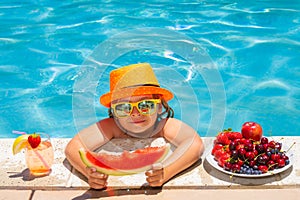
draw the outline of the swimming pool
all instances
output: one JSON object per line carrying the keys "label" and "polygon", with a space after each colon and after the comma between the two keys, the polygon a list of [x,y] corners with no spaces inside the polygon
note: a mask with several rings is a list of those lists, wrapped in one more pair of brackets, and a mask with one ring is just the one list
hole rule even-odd
{"label": "swimming pool", "polygon": [[110,69],[124,65],[140,62],[150,62],[154,67],[162,86],[167,87],[175,93],[175,99],[169,103],[174,109],[177,117],[191,125],[203,136],[212,136],[224,128],[231,127],[235,130],[239,130],[242,123],[249,120],[259,122],[263,127],[266,135],[299,135],[300,97],[300,6],[298,1],[276,1],[236,2],[231,0],[188,2],[190,1],[158,1],[154,0],[143,3],[115,1],[47,1],[39,2],[31,0],[23,3],[5,0],[0,3],[0,56],[0,138],[15,137],[11,130],[34,131],[46,131],[53,137],[71,137],[80,129],[106,116],[108,111],[97,103],[99,96],[108,91],[108,74]]}

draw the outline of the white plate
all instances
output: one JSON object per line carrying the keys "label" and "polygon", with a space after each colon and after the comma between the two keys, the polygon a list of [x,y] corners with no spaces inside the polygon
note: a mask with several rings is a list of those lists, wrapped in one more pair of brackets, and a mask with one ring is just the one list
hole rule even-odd
{"label": "white plate", "polygon": [[210,149],[208,154],[206,157],[206,159],[210,165],[214,167],[216,169],[224,173],[235,176],[240,177],[252,178],[263,177],[271,176],[282,172],[286,170],[292,166],[293,156],[293,154],[290,155],[286,155],[289,157],[290,163],[287,165],[281,168],[275,169],[262,174],[256,175],[243,174],[230,172],[231,171],[226,171],[226,170],[219,166],[216,160],[214,160],[214,156],[211,154],[211,150],[213,149]]}

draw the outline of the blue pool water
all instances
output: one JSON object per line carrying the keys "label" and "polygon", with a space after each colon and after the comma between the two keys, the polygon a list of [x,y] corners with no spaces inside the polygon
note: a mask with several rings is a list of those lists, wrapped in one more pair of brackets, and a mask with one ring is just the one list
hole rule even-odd
{"label": "blue pool water", "polygon": [[143,3],[103,0],[77,1],[11,1],[5,0],[0,3],[0,118],[0,138],[15,137],[11,130],[48,132],[52,137],[71,137],[79,130],[107,116],[107,110],[98,103],[99,96],[109,90],[108,75],[110,70],[120,66],[140,62],[151,62],[162,86],[172,90],[176,96],[169,104],[174,108],[176,116],[197,129],[201,136],[212,136],[222,129],[230,127],[238,131],[244,121],[257,121],[263,126],[265,135],[300,135],[300,80],[300,5],[298,0],[281,1],[277,0],[245,1],[221,0],[215,1],[162,1],[154,0]]}

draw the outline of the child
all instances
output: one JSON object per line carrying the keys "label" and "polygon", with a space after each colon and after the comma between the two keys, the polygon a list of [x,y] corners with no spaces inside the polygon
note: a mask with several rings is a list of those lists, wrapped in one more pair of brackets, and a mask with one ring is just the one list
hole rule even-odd
{"label": "child", "polygon": [[148,63],[141,63],[120,68],[112,71],[110,75],[110,92],[101,96],[100,103],[109,109],[109,117],[98,122],[81,131],[73,138],[69,142],[65,150],[66,157],[75,168],[87,177],[90,187],[96,189],[106,188],[108,175],[97,172],[94,168],[85,166],[81,160],[78,151],[81,148],[87,148],[90,150],[95,150],[113,138],[151,138],[162,137],[177,147],[174,151],[163,163],[154,164],[151,170],[145,172],[147,182],[153,187],[161,186],[167,181],[178,173],[189,167],[199,159],[203,153],[204,147],[202,140],[195,130],[181,121],[173,118],[173,110],[168,106],[167,101],[173,98],[173,94],[160,86],[151,67]]}

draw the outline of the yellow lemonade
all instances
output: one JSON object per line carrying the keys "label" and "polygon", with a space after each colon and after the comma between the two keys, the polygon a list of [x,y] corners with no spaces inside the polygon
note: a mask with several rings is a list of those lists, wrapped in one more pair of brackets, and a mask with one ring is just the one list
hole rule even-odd
{"label": "yellow lemonade", "polygon": [[46,175],[50,173],[54,158],[53,148],[51,142],[48,140],[44,141],[42,141],[38,147],[34,149],[31,148],[30,145],[26,148],[25,155],[27,166],[30,171],[31,174],[38,176],[42,175]]}

